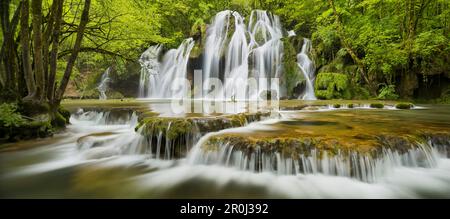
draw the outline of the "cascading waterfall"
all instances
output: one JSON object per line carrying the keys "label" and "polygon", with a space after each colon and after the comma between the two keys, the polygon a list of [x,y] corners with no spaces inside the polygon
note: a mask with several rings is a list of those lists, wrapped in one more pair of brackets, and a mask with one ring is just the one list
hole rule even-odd
{"label": "cascading waterfall", "polygon": [[308,55],[312,49],[312,45],[310,40],[304,37],[303,44],[301,51],[297,56],[297,63],[306,81],[306,88],[304,92],[304,94],[299,96],[299,99],[308,100],[315,100],[317,99],[314,92],[314,87],[313,85],[315,69],[314,64]]}
{"label": "cascading waterfall", "polygon": [[[271,89],[269,79],[275,77],[280,77],[281,62],[283,47],[281,40],[283,36],[281,23],[278,17],[265,11],[257,10],[253,11],[247,27],[242,16],[238,13],[227,10],[217,14],[207,32],[207,37],[205,49],[203,79],[204,81],[205,95],[212,85],[207,80],[211,78],[218,78],[221,74],[221,67],[224,66],[224,87],[218,91],[220,95],[215,98],[228,100],[237,97],[237,99],[256,99],[261,92]],[[236,87],[237,82],[245,82],[250,76],[256,79],[257,92],[247,90],[247,92],[238,94],[237,89],[243,89],[240,87]],[[229,34],[230,29],[234,29],[233,35]],[[245,94],[245,96],[236,96]]]}
{"label": "cascading waterfall", "polygon": [[[139,90],[140,94],[140,97],[153,98],[182,98],[186,96],[186,89],[183,84],[173,89],[172,84],[175,80],[185,80],[186,78],[187,66],[190,53],[194,45],[194,39],[190,38],[183,41],[179,48],[170,50],[163,57],[161,62],[158,61],[158,57],[161,50],[160,46],[151,47],[141,56],[140,61],[142,68]],[[144,92],[146,88],[148,92]]]}
{"label": "cascading waterfall", "polygon": [[296,157],[286,157],[278,152],[265,152],[259,147],[249,152],[241,150],[231,142],[224,142],[218,145],[218,150],[205,150],[203,146],[207,139],[215,134],[204,136],[193,149],[189,155],[188,162],[192,164],[215,165],[230,167],[243,171],[262,172],[270,172],[279,175],[318,174],[355,178],[364,182],[376,182],[386,174],[386,172],[398,167],[413,167],[432,168],[437,165],[437,160],[441,157],[447,157],[447,153],[443,150],[439,150],[439,146],[433,146],[429,143],[419,143],[416,147],[405,152],[401,152],[389,149],[384,149],[375,157],[365,154],[360,154],[355,152],[349,153],[339,153],[336,155],[331,155],[326,152],[319,153],[315,148],[307,155],[301,154]]}
{"label": "cascading waterfall", "polygon": [[[282,69],[283,44],[281,40],[283,36],[283,29],[279,17],[268,12],[260,10],[253,10],[247,25],[243,17],[237,12],[228,10],[217,13],[207,31],[203,60],[203,87],[202,91],[204,99],[230,100],[235,99],[249,99],[256,100],[264,91],[279,91],[279,88],[272,85],[270,79],[281,77]],[[193,39],[186,39],[177,50],[169,50],[160,63],[161,46],[153,46],[143,53],[140,60],[142,68],[139,90],[139,98],[181,98],[186,93],[182,91],[170,92],[171,84],[175,78],[186,79],[186,69],[190,51],[194,45]],[[239,86],[250,78],[254,78],[256,84],[245,88]],[[218,87],[216,81],[210,79],[220,79],[223,83]],[[210,93],[214,87],[215,93]]]}
{"label": "cascading waterfall", "polygon": [[101,80],[98,87],[97,88],[100,93],[99,99],[102,100],[106,100],[107,98],[106,91],[107,91],[109,86],[107,85],[109,84],[111,79],[110,78],[109,76],[111,68],[109,67],[103,74],[101,78]]}

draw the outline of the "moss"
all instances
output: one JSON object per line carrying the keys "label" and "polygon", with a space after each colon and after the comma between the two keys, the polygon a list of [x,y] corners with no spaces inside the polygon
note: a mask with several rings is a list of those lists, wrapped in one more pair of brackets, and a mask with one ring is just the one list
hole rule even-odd
{"label": "moss", "polygon": [[61,114],[62,117],[66,120],[66,124],[68,124],[71,116],[71,113],[66,109],[62,106],[59,106],[58,109],[58,113]]}
{"label": "moss", "polygon": [[333,108],[341,108],[341,104],[335,104],[334,103]]}
{"label": "moss", "polygon": [[348,86],[348,79],[347,75],[335,73],[319,73],[316,79],[315,88],[316,96],[320,99],[350,99],[351,97],[350,92]]}
{"label": "moss", "polygon": [[348,108],[354,108],[354,104],[348,104]]}
{"label": "moss", "polygon": [[370,108],[375,108],[380,109],[384,108],[384,104],[382,103],[371,103],[370,106]]}
{"label": "moss", "polygon": [[169,139],[175,139],[182,136],[188,134],[192,130],[193,126],[192,120],[188,119],[180,118],[173,118],[151,117],[147,117],[136,127],[136,131],[142,127],[145,129],[144,134],[150,135],[156,133],[162,133],[165,138]]}
{"label": "moss", "polygon": [[61,113],[57,112],[51,122],[52,126],[56,128],[60,128],[65,127],[68,122],[68,118],[67,120]]}
{"label": "moss", "polygon": [[398,109],[409,109],[413,108],[414,105],[411,103],[399,103],[394,106]]}

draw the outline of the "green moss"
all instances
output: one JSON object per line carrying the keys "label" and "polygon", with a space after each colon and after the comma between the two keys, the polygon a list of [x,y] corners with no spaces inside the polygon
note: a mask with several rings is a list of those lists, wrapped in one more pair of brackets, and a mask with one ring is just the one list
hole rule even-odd
{"label": "green moss", "polygon": [[341,108],[341,104],[334,104],[333,107],[336,108]]}
{"label": "green moss", "polygon": [[348,79],[347,75],[335,73],[319,73],[316,79],[315,88],[316,96],[320,99],[350,99],[351,95],[348,86]]}
{"label": "green moss", "polygon": [[182,136],[188,134],[192,130],[193,126],[192,120],[188,119],[180,118],[170,118],[154,117],[145,118],[136,128],[137,130],[144,126],[144,134],[148,135],[151,134],[155,134],[162,133],[165,138],[169,139],[175,139]]}
{"label": "green moss", "polygon": [[58,112],[54,115],[56,116],[52,119],[51,123],[53,127],[59,127],[57,128],[65,127],[65,126],[68,122],[68,120],[60,113]]}
{"label": "green moss", "polygon": [[348,108],[354,108],[354,104],[348,104]]}
{"label": "green moss", "polygon": [[62,115],[61,116],[65,118],[66,122],[66,124],[68,124],[70,119],[71,114],[68,110],[61,106],[59,106],[58,109],[58,113]]}
{"label": "green moss", "polygon": [[414,105],[411,103],[398,103],[395,107],[398,109],[409,109],[413,108]]}
{"label": "green moss", "polygon": [[375,108],[380,109],[384,108],[384,104],[382,103],[371,103],[370,106],[370,108]]}

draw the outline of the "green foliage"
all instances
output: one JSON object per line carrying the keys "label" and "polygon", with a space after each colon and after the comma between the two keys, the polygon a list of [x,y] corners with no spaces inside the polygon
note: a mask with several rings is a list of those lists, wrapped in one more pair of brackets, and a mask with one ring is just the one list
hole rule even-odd
{"label": "green foliage", "polygon": [[395,85],[386,85],[382,88],[381,88],[380,92],[377,98],[377,99],[386,100],[395,100],[399,98],[399,97],[396,93],[395,89]]}
{"label": "green foliage", "polygon": [[25,124],[26,120],[23,118],[19,112],[17,112],[18,107],[16,104],[8,103],[4,103],[0,105],[0,126],[7,127],[18,127],[24,124]]}
{"label": "green foliage", "polygon": [[317,75],[315,86],[315,90],[316,96],[320,99],[351,99],[348,84],[348,78],[345,74],[331,73],[321,73]]}

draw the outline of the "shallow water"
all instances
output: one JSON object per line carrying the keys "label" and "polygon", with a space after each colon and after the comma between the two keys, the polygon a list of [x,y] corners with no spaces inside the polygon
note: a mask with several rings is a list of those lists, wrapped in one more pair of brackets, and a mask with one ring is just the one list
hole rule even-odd
{"label": "shallow water", "polygon": [[[5,198],[169,198],[450,198],[450,160],[446,153],[435,154],[436,164],[430,167],[388,166],[379,179],[375,182],[365,182],[354,178],[321,174],[307,174],[285,175],[268,172],[258,173],[220,165],[208,165],[189,162],[188,158],[177,160],[164,160],[154,159],[149,153],[131,153],[128,149],[139,143],[139,136],[134,130],[135,123],[132,113],[128,119],[110,119],[108,123],[91,117],[73,116],[67,131],[52,138],[15,143],[3,146],[0,155],[0,197]],[[319,133],[356,141],[353,135],[383,132],[406,134],[420,127],[438,131],[448,131],[450,127],[450,106],[430,106],[421,109],[409,110],[379,110],[347,109],[315,112],[283,111],[280,119],[275,118],[239,129],[238,133],[257,136],[273,136],[308,133],[312,135]]]}

